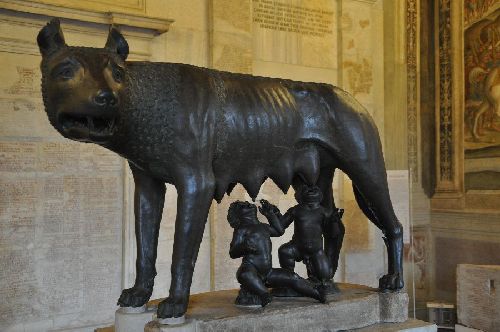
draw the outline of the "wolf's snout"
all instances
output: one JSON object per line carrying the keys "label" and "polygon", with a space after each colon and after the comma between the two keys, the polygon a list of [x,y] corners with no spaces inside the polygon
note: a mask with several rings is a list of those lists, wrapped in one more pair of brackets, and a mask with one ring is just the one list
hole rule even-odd
{"label": "wolf's snout", "polygon": [[108,90],[100,90],[94,98],[93,102],[97,105],[100,106],[104,107],[109,106],[115,106],[117,103],[117,98],[113,92]]}

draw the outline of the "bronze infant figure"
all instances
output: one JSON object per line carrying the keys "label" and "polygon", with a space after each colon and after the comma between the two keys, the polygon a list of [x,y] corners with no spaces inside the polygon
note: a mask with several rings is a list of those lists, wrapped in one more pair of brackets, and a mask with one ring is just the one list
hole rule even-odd
{"label": "bronze infant figure", "polygon": [[230,225],[234,230],[229,252],[232,259],[242,257],[242,263],[236,273],[237,279],[241,285],[240,291],[235,303],[239,305],[260,305],[264,307],[272,301],[272,296],[267,287],[286,287],[295,291],[296,295],[311,297],[323,303],[326,303],[326,289],[321,285],[314,285],[288,269],[272,267],[272,244],[270,238],[283,235],[283,229],[278,219],[269,219],[269,225],[260,222],[257,217],[257,209],[255,205],[247,202],[235,201],[230,206],[227,219]]}
{"label": "bronze infant figure", "polygon": [[124,290],[118,302],[122,306],[138,307],[147,302],[152,293],[160,222],[164,203],[165,183],[174,184],[178,194],[177,211],[171,272],[172,276],[169,296],[158,306],[158,318],[181,317],[187,310],[193,273],[209,209],[213,199],[220,201],[238,182],[244,186],[252,198],[256,197],[263,182],[270,177],[285,193],[290,186],[317,185],[323,194],[322,206],[327,210],[335,209],[332,192],[332,181],[335,169],[342,169],[353,181],[356,199],[364,213],[385,234],[388,256],[388,273],[380,279],[380,288],[385,291],[403,288],[402,254],[403,246],[402,227],[395,216],[389,195],[386,173],[378,131],[367,111],[351,96],[339,88],[327,84],[309,83],[224,72],[174,63],[125,62],[129,52],[127,41],[115,28],[111,28],[104,48],[73,47],[66,45],[58,20],[54,19],[41,30],[37,39],[42,57],[42,94],[49,121],[65,138],[98,144],[121,155],[129,161],[135,183],[135,208],[137,245],[136,278],[133,288]]}
{"label": "bronze infant figure", "polygon": [[320,190],[317,186],[303,186],[296,191],[295,196],[298,204],[288,209],[286,213],[282,215],[277,207],[266,200],[261,200],[260,212],[268,219],[269,223],[279,225],[278,229],[280,237],[293,222],[294,226],[294,233],[291,241],[280,246],[279,251],[279,259],[281,268],[293,273],[295,266],[295,262],[303,261],[306,266],[309,279],[320,285],[326,286],[330,286],[332,293],[337,290],[331,282],[336,268],[332,264],[325,252],[323,246],[324,239],[323,234],[325,229],[332,227],[332,212],[338,212],[331,209],[327,210],[320,204],[322,200],[322,194]]}

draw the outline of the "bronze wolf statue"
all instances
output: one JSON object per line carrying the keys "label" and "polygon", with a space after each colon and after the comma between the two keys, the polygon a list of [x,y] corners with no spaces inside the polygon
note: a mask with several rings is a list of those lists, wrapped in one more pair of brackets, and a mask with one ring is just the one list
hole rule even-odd
{"label": "bronze wolf statue", "polygon": [[147,302],[152,293],[157,252],[157,243],[165,193],[165,183],[174,184],[178,193],[177,211],[171,272],[172,276],[169,297],[158,306],[158,317],[179,317],[186,312],[194,268],[212,199],[219,201],[238,183],[242,183],[252,198],[256,197],[265,179],[270,177],[284,192],[292,185],[297,188],[304,184],[320,186],[324,198],[322,204],[326,209],[335,209],[332,192],[332,181],[335,169],[342,169],[353,181],[356,199],[366,216],[384,233],[388,254],[388,274],[380,278],[380,288],[385,291],[403,288],[402,255],[402,227],[394,213],[389,194],[384,163],[378,131],[367,111],[352,97],[337,87],[326,84],[308,83],[224,72],[175,63],[125,62],[128,55],[128,44],[119,31],[111,27],[105,48],[70,47],[66,45],[58,20],[54,19],[41,30],[37,39],[41,54],[42,88],[44,103],[51,124],[65,137],[73,140],[96,143],[117,153],[129,161],[135,183],[135,207],[137,247],[136,280],[132,288],[123,290],[119,305],[138,307]]}

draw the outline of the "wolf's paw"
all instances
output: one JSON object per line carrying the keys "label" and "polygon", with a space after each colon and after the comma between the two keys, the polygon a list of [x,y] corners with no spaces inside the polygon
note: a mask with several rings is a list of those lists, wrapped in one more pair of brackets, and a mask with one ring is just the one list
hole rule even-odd
{"label": "wolf's paw", "polygon": [[157,313],[158,318],[163,318],[180,317],[184,315],[187,310],[188,300],[176,299],[169,297],[159,303]]}
{"label": "wolf's paw", "polygon": [[117,304],[122,307],[139,307],[147,303],[150,298],[152,294],[152,290],[141,287],[137,287],[133,287],[128,289],[124,289],[119,299]]}
{"label": "wolf's paw", "polygon": [[388,274],[379,279],[379,289],[382,291],[395,291],[403,288],[404,287],[404,283],[403,276],[399,273],[395,273],[393,274]]}

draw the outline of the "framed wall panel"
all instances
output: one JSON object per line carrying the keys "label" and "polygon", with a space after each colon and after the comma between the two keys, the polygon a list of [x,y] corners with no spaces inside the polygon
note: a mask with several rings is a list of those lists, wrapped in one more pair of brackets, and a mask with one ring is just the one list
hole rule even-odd
{"label": "framed wall panel", "polygon": [[483,1],[463,0],[457,1],[441,0],[435,2],[436,86],[436,183],[435,194],[431,201],[432,209],[443,210],[467,209],[472,210],[497,210],[500,196],[500,133],[500,115],[497,107],[500,97],[500,81],[494,74],[498,72],[500,60],[498,28],[500,5],[497,1]]}

